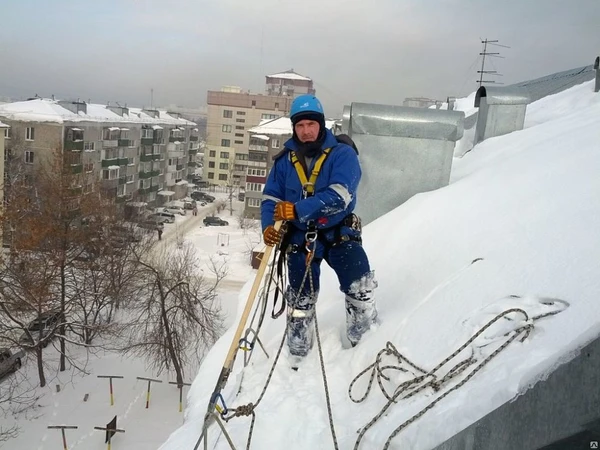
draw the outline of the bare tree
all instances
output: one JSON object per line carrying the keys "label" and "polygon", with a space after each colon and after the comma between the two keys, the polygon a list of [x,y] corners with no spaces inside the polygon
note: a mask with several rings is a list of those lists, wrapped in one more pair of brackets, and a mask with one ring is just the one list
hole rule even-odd
{"label": "bare tree", "polygon": [[127,334],[130,338],[123,351],[143,357],[159,374],[166,370],[174,370],[178,384],[184,382],[184,371],[193,355],[199,361],[208,347],[216,340],[221,330],[221,320],[218,307],[215,302],[217,286],[226,273],[223,267],[213,264],[212,270],[216,278],[210,281],[201,276],[201,264],[192,245],[187,244],[177,249],[161,247],[150,257],[137,260],[141,266],[143,287],[136,302],[130,305],[133,317],[127,326]]}
{"label": "bare tree", "polygon": [[19,427],[15,416],[30,410],[35,407],[40,395],[36,394],[34,386],[32,386],[22,373],[16,373],[3,380],[0,386],[0,443],[8,441],[16,437],[19,433]]}

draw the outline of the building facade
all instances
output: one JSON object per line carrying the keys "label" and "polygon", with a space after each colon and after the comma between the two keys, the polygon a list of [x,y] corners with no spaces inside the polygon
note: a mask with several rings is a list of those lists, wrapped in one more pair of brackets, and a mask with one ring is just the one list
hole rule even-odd
{"label": "building facade", "polygon": [[[188,173],[193,173],[199,148],[197,127],[194,123],[163,111],[104,105],[36,98],[25,101],[0,105],[0,119],[11,127],[6,134],[6,156],[30,171],[46,166],[59,154],[74,175],[81,188],[85,191],[99,185],[105,195],[120,203],[135,202],[155,206],[187,195]],[[7,171],[14,170],[7,166]]]}
{"label": "building facade", "polygon": [[227,87],[219,91],[208,91],[207,97],[208,111],[206,148],[204,154],[203,178],[211,184],[235,186],[243,186],[248,167],[249,155],[249,136],[247,130],[258,125],[261,121],[274,119],[283,116],[289,112],[293,98],[285,96],[254,94],[243,92],[238,88]]}
{"label": "building facade", "polygon": [[303,94],[310,94],[315,95],[316,92],[313,85],[313,81],[311,78],[298,74],[291,69],[287,71],[271,75],[266,76],[266,95],[288,96],[294,98]]}

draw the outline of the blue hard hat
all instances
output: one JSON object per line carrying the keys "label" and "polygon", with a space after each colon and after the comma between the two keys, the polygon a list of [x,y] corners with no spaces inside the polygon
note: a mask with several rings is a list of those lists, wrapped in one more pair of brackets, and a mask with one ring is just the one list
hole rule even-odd
{"label": "blue hard hat", "polygon": [[322,119],[318,121],[324,120],[324,112],[320,101],[313,95],[305,94],[297,97],[292,103],[290,113],[290,118],[294,124],[300,120],[304,116],[312,119],[316,116],[320,116]]}

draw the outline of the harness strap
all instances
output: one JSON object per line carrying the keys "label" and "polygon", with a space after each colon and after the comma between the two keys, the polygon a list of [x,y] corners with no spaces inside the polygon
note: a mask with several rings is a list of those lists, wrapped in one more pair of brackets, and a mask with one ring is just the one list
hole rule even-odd
{"label": "harness strap", "polygon": [[314,165],[309,178],[306,175],[305,170],[295,151],[291,151],[291,161],[296,170],[302,185],[308,196],[314,195],[314,187],[322,166],[332,149],[333,148],[326,148],[316,161]]}

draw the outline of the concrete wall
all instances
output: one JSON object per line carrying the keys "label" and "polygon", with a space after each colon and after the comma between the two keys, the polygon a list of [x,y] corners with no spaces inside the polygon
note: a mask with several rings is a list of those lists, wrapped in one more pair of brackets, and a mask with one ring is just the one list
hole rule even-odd
{"label": "concrete wall", "polygon": [[559,367],[544,380],[539,382],[512,402],[506,403],[436,448],[435,450],[470,450],[543,449],[547,450],[597,448],[589,445],[594,441],[600,441],[600,365],[600,340],[596,340],[583,348],[577,356],[569,362]]}

